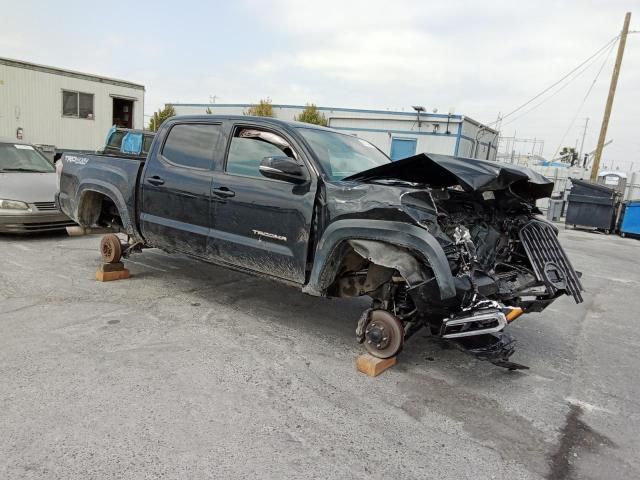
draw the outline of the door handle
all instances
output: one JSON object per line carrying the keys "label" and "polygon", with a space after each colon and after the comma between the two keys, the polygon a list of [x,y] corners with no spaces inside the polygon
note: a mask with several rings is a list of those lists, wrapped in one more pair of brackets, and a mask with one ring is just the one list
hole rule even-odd
{"label": "door handle", "polygon": [[221,187],[212,189],[212,193],[217,196],[223,198],[235,197],[235,192],[226,187]]}
{"label": "door handle", "polygon": [[162,178],[156,175],[147,179],[147,182],[153,185],[158,186],[163,185],[165,182]]}

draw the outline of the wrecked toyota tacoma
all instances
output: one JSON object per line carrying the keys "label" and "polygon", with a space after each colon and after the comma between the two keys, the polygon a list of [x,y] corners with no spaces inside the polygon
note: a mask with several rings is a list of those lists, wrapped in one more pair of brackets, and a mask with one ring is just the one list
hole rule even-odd
{"label": "wrecked toyota tacoma", "polygon": [[332,297],[371,296],[372,303],[357,322],[356,337],[374,357],[387,358],[398,354],[406,340],[421,328],[490,363],[511,369],[523,367],[509,360],[514,351],[514,341],[505,328],[523,313],[540,312],[562,295],[569,295],[578,303],[582,301],[580,280],[557,238],[557,229],[540,217],[535,200],[550,196],[554,183],[533,171],[513,165],[424,153],[394,163],[373,145],[357,137],[321,127],[266,118],[205,115],[171,118],[161,126],[146,157],[135,158],[112,155],[64,155],[57,166],[59,178],[58,200],[62,210],[88,232],[94,228],[127,235],[127,242],[108,234],[101,245],[104,260],[113,261],[148,247],[186,254],[204,261],[293,284],[309,295]]}

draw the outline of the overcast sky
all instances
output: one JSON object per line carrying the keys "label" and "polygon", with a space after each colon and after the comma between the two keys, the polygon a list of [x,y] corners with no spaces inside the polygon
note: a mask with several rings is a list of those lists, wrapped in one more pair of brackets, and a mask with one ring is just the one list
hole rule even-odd
{"label": "overcast sky", "polygon": [[[92,8],[90,2],[39,2],[1,0],[0,33],[0,55],[24,60],[130,80],[146,85],[146,115],[168,102],[206,103],[213,94],[219,103],[250,103],[269,96],[274,103],[299,104],[310,102],[325,106],[406,110],[417,104],[446,113],[450,108],[483,122],[491,122],[523,103],[581,63],[620,32],[625,11],[632,11],[631,30],[640,30],[640,2],[636,0],[566,1],[392,1],[306,0],[168,2],[166,7],[157,2],[108,2]],[[590,120],[584,151],[595,149],[616,50],[603,53],[580,75],[540,107],[521,117],[533,104],[503,121],[503,135],[545,139],[544,154],[551,157],[560,145],[574,146],[588,116]],[[640,166],[640,34],[629,35],[608,136],[614,142],[605,149],[604,162]],[[582,108],[581,104],[600,67],[602,72]]]}

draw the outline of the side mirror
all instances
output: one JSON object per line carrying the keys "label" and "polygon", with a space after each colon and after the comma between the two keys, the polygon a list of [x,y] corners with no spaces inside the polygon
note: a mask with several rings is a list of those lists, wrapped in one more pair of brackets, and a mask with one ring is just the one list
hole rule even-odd
{"label": "side mirror", "polygon": [[268,178],[285,181],[290,183],[299,184],[303,184],[308,180],[305,172],[305,168],[299,165],[296,160],[290,157],[282,156],[275,156],[273,157],[264,157],[260,165],[259,170],[262,175]]}

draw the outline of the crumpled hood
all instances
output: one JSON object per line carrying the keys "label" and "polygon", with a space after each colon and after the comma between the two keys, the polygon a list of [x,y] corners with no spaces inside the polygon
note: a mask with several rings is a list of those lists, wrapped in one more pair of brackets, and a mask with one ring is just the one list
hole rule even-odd
{"label": "crumpled hood", "polygon": [[21,201],[28,203],[39,202],[51,202],[55,200],[55,194],[57,191],[56,172],[37,173],[27,172],[8,172],[6,173],[0,173],[0,198]]}
{"label": "crumpled hood", "polygon": [[365,181],[374,179],[389,178],[413,182],[422,183],[434,188],[442,188],[458,185],[468,192],[478,191],[503,190],[510,188],[519,195],[525,195],[532,199],[549,197],[553,190],[553,182],[542,175],[528,168],[503,163],[474,159],[435,154],[428,154],[422,153],[414,156],[360,172],[344,179],[349,180]]}

